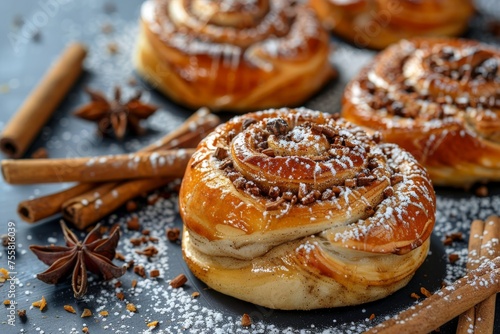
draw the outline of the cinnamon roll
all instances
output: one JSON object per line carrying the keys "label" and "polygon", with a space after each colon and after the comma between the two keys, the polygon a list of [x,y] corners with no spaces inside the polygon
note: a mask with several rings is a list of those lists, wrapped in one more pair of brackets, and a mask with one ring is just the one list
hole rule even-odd
{"label": "cinnamon roll", "polygon": [[298,4],[290,0],[215,1],[211,0],[149,0],[143,4],[141,12],[141,30],[136,52],[135,63],[140,75],[176,102],[192,108],[207,107],[213,110],[224,110],[240,112],[272,107],[299,105],[322,87],[324,83],[333,77],[335,72],[329,62],[329,35],[322,27],[313,11],[304,4]]}
{"label": "cinnamon roll", "polygon": [[443,36],[459,36],[467,29],[469,20],[474,13],[473,0],[402,0],[398,1],[392,0],[311,0],[311,4],[326,27],[342,37],[352,42],[359,47],[367,47],[377,49],[381,49],[402,39],[420,36],[432,37]]}
{"label": "cinnamon roll", "polygon": [[385,141],[396,143],[408,151],[426,167],[435,185],[467,186],[478,181],[500,180],[500,51],[478,42],[456,39],[415,39],[403,41],[385,50],[346,87],[342,115],[347,119],[363,127],[382,132]]}
{"label": "cinnamon roll", "polygon": [[310,309],[360,304],[385,297],[407,284],[426,256],[435,219],[435,196],[427,173],[410,154],[393,144],[379,144],[379,135],[368,136],[362,129],[332,115],[305,109],[280,109],[253,113],[237,117],[220,126],[199,145],[188,167],[182,183],[179,197],[180,213],[184,223],[182,246],[185,260],[194,274],[213,289],[246,301],[276,309]]}

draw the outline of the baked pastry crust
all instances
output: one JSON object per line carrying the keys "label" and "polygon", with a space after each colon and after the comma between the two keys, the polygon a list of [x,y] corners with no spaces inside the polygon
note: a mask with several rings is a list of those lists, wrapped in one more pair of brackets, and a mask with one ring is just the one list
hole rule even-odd
{"label": "baked pastry crust", "polygon": [[184,223],[182,246],[185,260],[192,272],[213,289],[246,301],[276,309],[311,309],[359,304],[382,298],[405,286],[426,257],[435,218],[435,195],[426,171],[410,155],[393,144],[377,144],[377,136],[369,136],[361,129],[331,115],[302,108],[270,110],[237,117],[220,126],[199,145],[183,178],[179,198],[180,213]]}
{"label": "baked pastry crust", "polygon": [[291,0],[221,1],[193,0],[149,0],[143,4],[141,12],[141,29],[135,55],[135,66],[141,76],[176,102],[192,108],[208,107],[212,110],[226,110],[236,112],[252,111],[266,108],[299,105],[322,87],[336,73],[329,62],[329,38],[312,9],[303,4],[294,4]]}
{"label": "baked pastry crust", "polygon": [[469,186],[478,181],[500,181],[500,51],[478,42],[459,39],[413,39],[403,41],[385,50],[350,83],[345,90],[342,114],[346,119],[367,129],[381,132],[385,141],[395,143],[407,150],[426,167],[435,185]]}
{"label": "baked pastry crust", "polygon": [[469,20],[474,13],[473,0],[423,0],[419,1],[409,0],[311,0],[311,4],[326,27],[342,37],[352,42],[359,47],[367,47],[377,49],[382,49],[400,40],[419,36],[432,37],[448,37],[459,36],[467,29]]}

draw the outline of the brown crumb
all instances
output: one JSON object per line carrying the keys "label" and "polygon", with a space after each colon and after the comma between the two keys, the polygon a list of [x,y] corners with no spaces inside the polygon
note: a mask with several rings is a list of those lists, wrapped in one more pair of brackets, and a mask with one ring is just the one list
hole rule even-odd
{"label": "brown crumb", "polygon": [[122,261],[125,261],[125,257],[122,253],[118,252],[116,252],[115,255],[115,259]]}
{"label": "brown crumb", "polygon": [[137,79],[134,77],[132,76],[128,78],[127,82],[129,86],[136,86],[137,84]]}
{"label": "brown crumb", "polygon": [[82,330],[83,333],[88,333],[89,331],[88,327],[83,327]]}
{"label": "brown crumb", "polygon": [[245,313],[242,315],[241,322],[241,326],[245,327],[249,327],[252,323],[252,321],[250,317],[247,313]]}
{"label": "brown crumb", "polygon": [[426,289],[427,288],[422,287],[421,286],[420,291],[424,296],[428,298],[429,297],[432,295],[431,292]]}
{"label": "brown crumb", "polygon": [[26,318],[26,310],[24,309],[19,309],[17,312],[19,317],[22,319]]}
{"label": "brown crumb", "polygon": [[150,276],[151,278],[155,278],[159,276],[160,276],[160,271],[158,269],[154,269],[150,271]]}
{"label": "brown crumb", "polygon": [[44,296],[42,296],[41,300],[33,302],[32,305],[34,307],[36,307],[40,309],[40,311],[43,311],[47,305],[47,304],[46,300]]}
{"label": "brown crumb", "polygon": [[123,292],[118,292],[117,291],[116,296],[119,300],[123,301],[125,297]]}
{"label": "brown crumb", "polygon": [[122,282],[121,281],[117,281],[114,285],[115,288],[118,288],[122,286]]}
{"label": "brown crumb", "polygon": [[126,306],[126,309],[131,312],[137,312],[136,306],[132,303],[128,303]]}
{"label": "brown crumb", "polygon": [[48,158],[48,153],[46,149],[42,147],[41,147],[32,153],[31,158],[34,159],[44,159]]}
{"label": "brown crumb", "polygon": [[150,242],[156,243],[160,240],[158,238],[150,236],[148,239]]}
{"label": "brown crumb", "polygon": [[126,206],[126,210],[129,212],[135,211],[137,208],[138,207],[136,202],[131,200],[129,200],[128,202],[127,200]]}
{"label": "brown crumb", "polygon": [[145,230],[141,231],[142,235],[147,236],[149,236],[151,232],[149,229],[143,229]]}
{"label": "brown crumb", "polygon": [[81,318],[89,317],[92,316],[92,312],[89,309],[85,308],[81,315]]}
{"label": "brown crumb", "polygon": [[65,310],[70,313],[76,314],[76,310],[70,305],[65,305],[63,306],[64,310]]}
{"label": "brown crumb", "polygon": [[411,293],[410,297],[415,299],[417,300],[421,298],[421,296],[416,293]]}
{"label": "brown crumb", "polygon": [[476,196],[480,197],[484,197],[488,196],[489,190],[488,192],[488,188],[484,185],[482,185],[477,188],[475,192]]}
{"label": "brown crumb", "polygon": [[179,275],[170,281],[170,286],[173,288],[179,288],[183,286],[187,281],[187,277],[183,274],[181,274]]}
{"label": "brown crumb", "polygon": [[137,286],[138,281],[135,279],[134,278],[131,282],[131,287],[134,288]]}
{"label": "brown crumb", "polygon": [[133,270],[134,272],[135,273],[140,276],[144,278],[146,277],[146,275],[145,268],[141,265],[137,265],[139,266],[135,266]]}
{"label": "brown crumb", "polygon": [[154,194],[150,195],[147,199],[148,204],[150,205],[154,205],[160,198],[161,197],[157,195],[159,194]]}
{"label": "brown crumb", "polygon": [[136,253],[140,255],[144,255],[148,257],[152,257],[158,253],[158,251],[156,247],[152,246],[149,246],[141,250],[136,250]]}
{"label": "brown crumb", "polygon": [[375,319],[375,315],[376,314],[372,313],[369,318],[370,322],[371,321]]}
{"label": "brown crumb", "polygon": [[448,258],[450,263],[452,264],[456,263],[459,259],[459,255],[455,253],[451,253],[453,254],[449,254]]}
{"label": "brown crumb", "polygon": [[147,327],[154,328],[158,326],[159,321],[151,321],[153,322],[149,322],[147,325]]}
{"label": "brown crumb", "polygon": [[10,300],[8,299],[7,299],[3,301],[3,304],[7,306],[11,304]]}
{"label": "brown crumb", "polygon": [[142,238],[130,238],[129,240],[132,245],[134,246],[138,246],[142,244],[143,242]]}
{"label": "brown crumb", "polygon": [[105,34],[109,34],[113,32],[114,30],[113,26],[111,24],[107,23],[106,23],[101,26],[101,31]]}
{"label": "brown crumb", "polygon": [[127,262],[127,269],[134,267],[134,262],[135,264],[134,260],[131,260]]}
{"label": "brown crumb", "polygon": [[137,231],[140,229],[141,225],[139,221],[138,217],[134,216],[127,222],[127,228],[130,230]]}
{"label": "brown crumb", "polygon": [[117,54],[119,50],[118,45],[118,44],[114,42],[111,42],[107,44],[107,49],[109,53],[109,54],[113,55]]}
{"label": "brown crumb", "polygon": [[444,241],[443,239],[443,244],[447,246],[451,245],[456,241],[464,241],[462,232],[453,232],[455,233],[448,234],[446,235]]}
{"label": "brown crumb", "polygon": [[196,298],[200,296],[200,293],[196,291],[191,294],[192,298]]}
{"label": "brown crumb", "polygon": [[180,235],[180,229],[178,228],[167,228],[166,231],[166,235],[169,241],[174,242],[178,240]]}
{"label": "brown crumb", "polygon": [[4,283],[6,281],[10,278],[9,273],[9,271],[4,268],[0,268],[0,283]]}
{"label": "brown crumb", "polygon": [[109,315],[108,311],[104,310],[102,311],[100,311],[99,314],[100,315],[103,317],[107,317]]}

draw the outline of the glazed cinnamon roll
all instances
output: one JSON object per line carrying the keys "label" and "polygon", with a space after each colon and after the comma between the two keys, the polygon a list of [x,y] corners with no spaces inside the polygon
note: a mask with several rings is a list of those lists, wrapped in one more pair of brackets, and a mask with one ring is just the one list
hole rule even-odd
{"label": "glazed cinnamon roll", "polygon": [[328,33],[323,29],[312,9],[290,0],[215,1],[211,0],[149,0],[143,4],[141,14],[141,30],[136,52],[135,63],[139,74],[176,102],[194,108],[206,106],[213,110],[225,110],[239,112],[271,107],[299,105],[319,89],[325,82],[333,77],[335,72],[328,60],[330,50]]}
{"label": "glazed cinnamon roll", "polygon": [[393,144],[379,144],[379,135],[368,136],[362,129],[332,115],[305,109],[280,109],[247,114],[233,119],[220,126],[201,143],[193,156],[182,183],[179,197],[180,213],[184,223],[182,246],[185,260],[194,274],[213,289],[246,301],[276,309],[310,309],[360,304],[385,297],[407,284],[426,256],[435,219],[435,196],[427,173],[410,154]]}
{"label": "glazed cinnamon roll", "polygon": [[385,50],[346,87],[342,114],[346,119],[364,127],[381,132],[385,141],[396,143],[407,150],[427,168],[434,183],[438,185],[467,186],[478,181],[500,180],[500,51],[474,41],[454,39],[415,39],[403,41]]}
{"label": "glazed cinnamon roll", "polygon": [[459,36],[467,29],[469,19],[474,13],[473,0],[467,0],[375,0],[310,0],[325,26],[340,36],[352,42],[359,47],[367,47],[377,49],[381,49],[402,39],[420,36],[433,37],[441,36],[445,37]]}

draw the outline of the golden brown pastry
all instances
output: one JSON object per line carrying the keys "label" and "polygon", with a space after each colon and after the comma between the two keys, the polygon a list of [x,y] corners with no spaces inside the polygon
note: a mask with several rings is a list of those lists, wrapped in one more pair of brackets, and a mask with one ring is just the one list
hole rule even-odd
{"label": "golden brown pastry", "polygon": [[208,107],[213,110],[226,110],[240,112],[272,107],[299,105],[314,93],[335,74],[329,62],[329,35],[322,27],[312,9],[290,0],[215,1],[211,0],[150,0],[143,3],[141,15],[141,30],[136,52],[135,62],[137,70],[143,77],[176,102],[193,108]]}
{"label": "golden brown pastry", "polygon": [[381,132],[385,141],[396,143],[407,150],[426,167],[435,185],[467,186],[477,181],[500,180],[500,51],[478,42],[455,39],[415,39],[403,41],[385,50],[346,87],[342,114],[346,119],[364,127]]}
{"label": "golden brown pastry", "polygon": [[435,219],[435,196],[426,172],[413,157],[393,144],[378,144],[378,136],[369,136],[362,129],[332,115],[305,109],[280,109],[247,114],[233,119],[219,127],[200,144],[187,169],[180,191],[180,213],[185,225],[182,243],[184,258],[194,274],[213,289],[246,301],[276,309],[310,309],[360,304],[385,297],[407,284],[426,256]]}
{"label": "golden brown pastry", "polygon": [[377,49],[381,49],[402,39],[420,36],[432,37],[443,36],[459,36],[467,29],[469,19],[474,13],[473,0],[467,0],[345,0],[311,0],[311,4],[326,27],[332,30],[340,36],[352,42],[359,47],[367,47]]}

